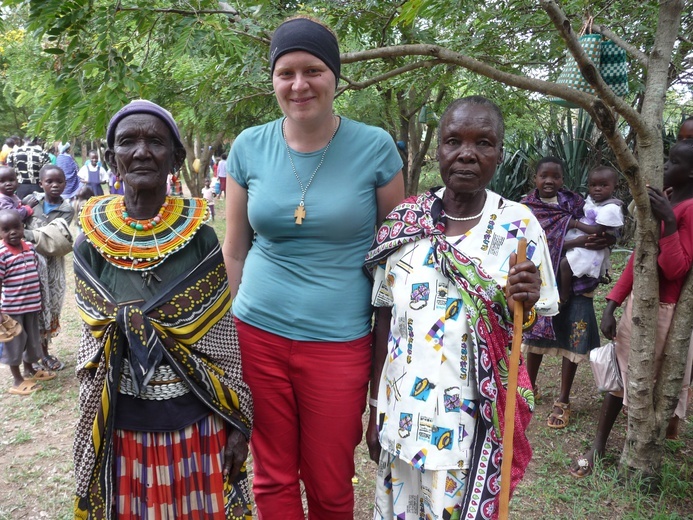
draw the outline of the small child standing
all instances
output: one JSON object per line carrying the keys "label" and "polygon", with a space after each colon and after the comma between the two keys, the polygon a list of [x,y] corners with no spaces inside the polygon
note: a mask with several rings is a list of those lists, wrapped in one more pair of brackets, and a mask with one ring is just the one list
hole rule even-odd
{"label": "small child standing", "polygon": [[55,371],[64,368],[64,364],[56,357],[48,352],[51,339],[60,332],[60,316],[65,296],[66,280],[64,256],[72,250],[73,241],[69,228],[74,216],[74,210],[71,204],[62,198],[66,183],[65,174],[60,167],[48,164],[41,168],[39,182],[45,193],[34,193],[28,203],[34,206],[34,215],[25,223],[25,239],[33,244],[38,254],[43,305],[42,319],[40,324],[41,342],[43,353],[40,365],[47,370]]}
{"label": "small child standing", "polygon": [[[19,395],[28,395],[42,388],[36,381],[46,381],[55,378],[55,373],[41,369],[35,370],[32,364],[41,360],[42,354],[39,332],[39,314],[41,310],[41,299],[37,257],[32,245],[24,241],[24,228],[17,210],[0,210],[0,270],[0,310],[9,315],[22,326],[22,333],[5,343],[0,363],[9,365],[13,380],[13,386],[9,389],[9,393]],[[23,364],[23,373],[19,368]]]}
{"label": "small child standing", "polygon": [[[523,352],[526,356],[527,368],[533,387],[538,395],[536,380],[544,354],[562,357],[560,388],[559,394],[547,419],[547,426],[553,429],[562,429],[570,424],[570,393],[578,364],[589,360],[589,352],[599,345],[599,332],[594,311],[594,305],[591,293],[593,287],[586,290],[580,290],[562,307],[558,316],[550,317],[539,317],[533,328],[523,334]],[[576,246],[585,246],[586,238],[566,240],[566,234],[570,222],[583,217],[584,200],[579,194],[563,188],[564,163],[558,158],[549,156],[541,159],[537,164],[535,178],[536,189],[520,201],[528,206],[540,222],[545,232],[553,267],[557,271],[562,253]]]}
{"label": "small child standing", "polygon": [[23,204],[15,193],[17,189],[18,185],[17,175],[15,169],[9,166],[0,166],[0,210],[5,209],[9,209],[16,210],[22,222],[32,215],[33,211],[31,207]]}
{"label": "small child standing", "polygon": [[[601,234],[605,232],[614,235],[621,229],[624,223],[623,214],[621,209],[622,201],[612,197],[618,182],[618,172],[609,166],[598,166],[589,173],[588,180],[588,195],[583,210],[585,215],[579,220],[571,219],[565,239],[570,240],[591,234]],[[610,266],[609,262],[610,252],[608,248],[597,250],[590,250],[583,247],[575,247],[566,251],[560,262],[559,273],[560,280],[559,289],[561,303],[567,302],[570,297],[573,277],[586,276],[592,278],[599,279],[604,276]]]}
{"label": "small child standing", "polygon": [[77,174],[81,182],[85,185],[90,187],[94,195],[104,195],[102,184],[109,181],[108,173],[101,165],[99,161],[98,152],[92,149],[89,153],[89,158],[80,169]]}
{"label": "small child standing", "polygon": [[215,218],[215,212],[214,208],[215,204],[215,194],[213,188],[210,187],[210,180],[206,178],[204,186],[202,190],[202,196],[207,202],[210,212],[212,220],[213,222]]}

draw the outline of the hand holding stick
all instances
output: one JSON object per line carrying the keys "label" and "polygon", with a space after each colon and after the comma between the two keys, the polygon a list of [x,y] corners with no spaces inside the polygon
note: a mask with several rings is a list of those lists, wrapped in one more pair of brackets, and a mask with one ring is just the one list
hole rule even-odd
{"label": "hand holding stick", "polygon": [[[501,470],[501,483],[499,513],[499,520],[508,520],[511,480],[511,474],[513,454],[513,442],[515,426],[515,417],[519,363],[522,338],[524,308],[520,302],[515,302],[514,309],[514,321],[512,345],[512,349],[509,361],[508,374],[508,382],[504,422],[503,445],[503,456]],[[525,261],[527,244],[526,238],[521,238],[518,243],[517,263]]]}

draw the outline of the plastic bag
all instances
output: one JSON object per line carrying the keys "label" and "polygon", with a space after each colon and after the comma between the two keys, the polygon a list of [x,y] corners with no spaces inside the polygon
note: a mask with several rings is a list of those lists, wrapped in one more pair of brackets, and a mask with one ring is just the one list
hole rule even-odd
{"label": "plastic bag", "polygon": [[601,347],[593,349],[590,353],[590,361],[596,385],[600,392],[614,392],[623,390],[623,382],[615,351],[615,346],[613,342],[610,342]]}

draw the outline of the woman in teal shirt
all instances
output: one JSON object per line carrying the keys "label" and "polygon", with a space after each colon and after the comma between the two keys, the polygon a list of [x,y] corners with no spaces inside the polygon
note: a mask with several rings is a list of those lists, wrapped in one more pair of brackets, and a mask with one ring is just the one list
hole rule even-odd
{"label": "woman in teal shirt", "polygon": [[298,476],[304,481],[311,519],[353,519],[354,450],[362,436],[361,416],[365,405],[371,362],[371,284],[361,269],[377,225],[403,197],[402,161],[394,141],[385,131],[333,114],[333,101],[340,70],[338,41],[330,29],[313,19],[297,18],[284,22],[273,34],[270,59],[274,93],[285,117],[244,131],[235,140],[227,165],[227,227],[224,251],[243,358],[244,376],[254,395],[255,427],[251,443],[254,459],[254,494],[260,518],[304,519]]}

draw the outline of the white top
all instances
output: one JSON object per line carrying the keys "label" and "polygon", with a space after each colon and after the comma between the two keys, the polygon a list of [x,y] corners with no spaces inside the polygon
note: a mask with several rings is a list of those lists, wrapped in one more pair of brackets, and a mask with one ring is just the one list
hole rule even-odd
{"label": "white top", "polygon": [[[573,248],[566,251],[565,256],[569,263],[574,277],[587,276],[593,278],[598,278],[610,268],[610,249],[606,248],[599,250],[589,250],[585,248]],[[589,195],[585,200],[584,212],[585,216],[580,219],[581,222],[591,225],[597,224],[611,228],[608,232],[614,234],[624,225],[623,213],[620,205],[612,202],[606,201],[596,204]],[[568,231],[565,236],[565,241],[587,234],[576,228]]]}
{"label": "white top", "polygon": [[[378,416],[382,422],[379,430],[380,442],[384,449],[420,470],[464,469],[470,466],[472,444],[477,420],[478,400],[476,341],[467,319],[461,297],[455,284],[440,274],[430,262],[432,246],[427,238],[404,245],[389,257],[386,264],[376,269],[372,300],[375,306],[392,307],[388,352],[379,385]],[[540,298],[536,305],[537,312],[543,315],[555,315],[558,311],[558,295],[548,247],[541,225],[526,206],[504,199],[487,190],[487,201],[479,224],[460,237],[447,237],[448,242],[472,259],[502,287],[506,284],[511,253],[516,252],[519,238],[528,239],[527,257],[539,266],[542,282]]]}
{"label": "white top", "polygon": [[92,167],[90,162],[87,162],[80,168],[77,174],[79,179],[83,182],[89,182],[89,172],[96,172],[97,168],[99,169],[99,177],[100,183],[107,183],[109,179],[108,172],[102,167],[98,165],[96,167]]}
{"label": "white top", "polygon": [[212,187],[206,188],[208,187],[205,187],[201,189],[202,196],[208,203],[208,205],[214,205],[215,197],[214,190]]}

